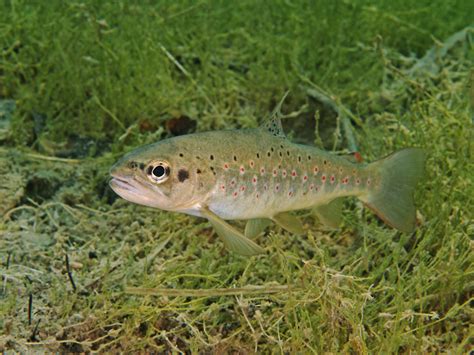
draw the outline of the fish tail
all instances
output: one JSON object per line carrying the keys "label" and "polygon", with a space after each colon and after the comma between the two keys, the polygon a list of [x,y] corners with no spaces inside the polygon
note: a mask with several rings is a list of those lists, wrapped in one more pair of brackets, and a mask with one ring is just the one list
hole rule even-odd
{"label": "fish tail", "polygon": [[416,211],[413,197],[415,186],[421,178],[424,170],[425,154],[423,150],[418,148],[407,148],[394,153],[369,165],[367,168],[377,170],[380,177],[380,182],[373,190],[369,190],[367,194],[361,197],[361,200],[381,218],[385,222],[389,225],[403,232],[408,233],[414,230],[416,222]]}

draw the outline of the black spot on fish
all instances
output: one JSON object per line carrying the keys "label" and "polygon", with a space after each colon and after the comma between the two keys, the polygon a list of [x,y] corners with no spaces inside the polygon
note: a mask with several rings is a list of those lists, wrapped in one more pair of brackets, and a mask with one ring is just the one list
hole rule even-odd
{"label": "black spot on fish", "polygon": [[235,154],[233,157],[234,162],[235,161],[237,161],[237,157]]}
{"label": "black spot on fish", "polygon": [[270,151],[269,153],[268,151],[267,156],[270,157],[271,155]]}
{"label": "black spot on fish", "polygon": [[131,161],[128,163],[128,167],[131,169],[136,169],[137,167],[137,163],[135,161]]}
{"label": "black spot on fish", "polygon": [[140,163],[139,166],[140,169],[143,170],[145,169],[145,164],[144,163]]}
{"label": "black spot on fish", "polygon": [[146,170],[147,175],[151,175],[153,170],[153,166],[151,164],[149,167],[148,165],[147,172]]}
{"label": "black spot on fish", "polygon": [[187,179],[189,178],[189,172],[185,169],[180,169],[178,172],[178,178],[179,182],[183,182]]}
{"label": "black spot on fish", "polygon": [[210,155],[210,160],[214,160],[214,156],[212,155]]}
{"label": "black spot on fish", "polygon": [[301,162],[301,156],[298,156],[298,161]]}
{"label": "black spot on fish", "polygon": [[258,152],[256,155],[258,159],[260,158],[260,154]]}
{"label": "black spot on fish", "polygon": [[201,174],[201,170],[199,169],[197,169],[196,173],[199,174]]}
{"label": "black spot on fish", "polygon": [[183,153],[180,153],[179,156],[182,157],[184,156]]}

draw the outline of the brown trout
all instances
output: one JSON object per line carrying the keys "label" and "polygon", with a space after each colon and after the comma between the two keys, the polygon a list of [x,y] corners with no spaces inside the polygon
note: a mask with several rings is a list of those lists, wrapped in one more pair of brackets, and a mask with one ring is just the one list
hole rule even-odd
{"label": "brown trout", "polygon": [[[264,252],[262,248],[250,239],[261,232],[272,221],[294,234],[303,234],[302,222],[287,212],[302,209],[314,208],[323,223],[336,227],[341,219],[341,197],[355,196],[378,215],[387,224],[403,232],[409,233],[415,228],[415,209],[413,201],[413,191],[423,172],[424,154],[420,148],[406,148],[370,164],[357,162],[350,158],[333,154],[313,147],[291,143],[284,135],[279,116],[275,114],[257,129],[206,132],[171,138],[139,148],[127,154],[112,167],[110,186],[118,195],[131,202],[164,210],[183,213],[208,219],[229,250],[244,255],[252,255]],[[245,235],[224,220],[248,220],[245,230]]]}

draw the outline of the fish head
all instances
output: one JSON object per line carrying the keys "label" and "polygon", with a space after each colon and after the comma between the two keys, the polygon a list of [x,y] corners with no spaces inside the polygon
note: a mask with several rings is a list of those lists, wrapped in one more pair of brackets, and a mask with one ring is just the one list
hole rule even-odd
{"label": "fish head", "polygon": [[177,137],[139,148],[127,154],[116,163],[110,170],[111,179],[109,184],[118,195],[131,202],[138,204],[170,211],[178,211],[192,214],[211,192],[214,179],[214,175],[212,171],[201,166],[193,148],[192,144],[188,144]]}

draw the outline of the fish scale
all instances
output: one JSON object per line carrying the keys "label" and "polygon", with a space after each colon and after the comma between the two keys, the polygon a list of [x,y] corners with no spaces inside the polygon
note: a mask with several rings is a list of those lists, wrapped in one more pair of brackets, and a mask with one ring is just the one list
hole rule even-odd
{"label": "fish scale", "polygon": [[[337,226],[340,220],[341,209],[340,198],[348,196],[356,196],[389,225],[407,233],[415,228],[415,211],[413,196],[415,186],[422,176],[425,157],[423,150],[416,148],[403,149],[371,164],[362,163],[309,146],[293,144],[284,135],[278,115],[274,115],[259,128],[239,130],[205,132],[171,138],[137,149],[126,155],[112,167],[110,187],[122,197],[132,202],[169,211],[184,213],[208,219],[228,249],[243,255],[254,255],[265,251],[249,238],[259,234],[271,220],[290,232],[298,234],[305,233],[301,223],[290,211],[314,208],[321,221],[333,227]],[[248,220],[244,235],[225,221],[234,219]]]}
{"label": "fish scale", "polygon": [[[365,170],[365,165],[355,164],[342,157],[329,154],[319,149],[300,145],[286,143],[267,149],[262,149],[262,142],[268,140],[270,144],[274,138],[257,131],[245,132],[239,132],[247,137],[254,135],[246,147],[250,153],[241,154],[237,161],[233,161],[233,155],[216,156],[217,175],[216,186],[209,203],[210,209],[224,219],[246,219],[267,217],[282,212],[313,207],[325,203],[339,196],[352,195],[357,195],[364,192],[368,187],[361,184],[355,185],[356,179],[367,181],[370,176]],[[243,151],[242,147],[233,147],[231,142],[228,146],[233,151]],[[242,140],[232,131],[233,142],[239,142]],[[321,179],[326,176],[326,183]],[[330,183],[333,175],[335,180]],[[347,183],[342,180],[348,178]]]}

